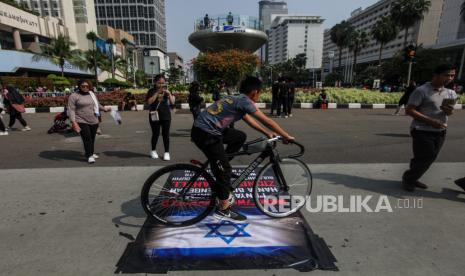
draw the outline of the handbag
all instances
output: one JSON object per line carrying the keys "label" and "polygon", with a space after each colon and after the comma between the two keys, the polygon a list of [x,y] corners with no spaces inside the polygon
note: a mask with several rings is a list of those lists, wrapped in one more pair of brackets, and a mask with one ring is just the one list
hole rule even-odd
{"label": "handbag", "polygon": [[25,112],[25,108],[24,105],[20,104],[13,103],[11,104],[14,109],[18,112],[23,113]]}
{"label": "handbag", "polygon": [[150,115],[151,121],[157,121],[161,120],[159,118],[158,110],[160,103],[160,101],[154,111],[150,111]]}

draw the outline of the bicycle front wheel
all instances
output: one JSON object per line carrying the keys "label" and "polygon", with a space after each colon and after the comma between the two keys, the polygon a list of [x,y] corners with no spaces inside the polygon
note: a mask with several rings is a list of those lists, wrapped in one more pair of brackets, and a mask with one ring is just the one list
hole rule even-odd
{"label": "bicycle front wheel", "polygon": [[210,183],[213,183],[212,177],[204,170],[198,167],[188,164],[177,164],[165,167],[157,171],[148,178],[143,187],[141,194],[141,199],[142,207],[149,217],[154,219],[163,224],[171,226],[185,226],[193,224],[201,220],[207,216],[213,208],[215,203]]}
{"label": "bicycle front wheel", "polygon": [[296,212],[305,205],[307,197],[311,193],[313,181],[311,172],[305,164],[299,160],[294,158],[284,158],[278,164],[270,163],[263,167],[256,178],[253,189],[253,195],[256,205],[260,211],[269,216],[274,217],[286,217]]}

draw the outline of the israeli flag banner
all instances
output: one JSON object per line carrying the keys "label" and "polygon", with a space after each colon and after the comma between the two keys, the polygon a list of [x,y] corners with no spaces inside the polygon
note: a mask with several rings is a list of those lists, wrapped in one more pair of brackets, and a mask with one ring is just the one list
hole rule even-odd
{"label": "israeli flag banner", "polygon": [[[153,223],[151,220],[147,220],[135,242],[129,246],[118,265],[118,272],[129,273],[165,273],[169,271],[184,270],[214,270],[292,268],[302,271],[309,271],[317,269],[337,270],[334,257],[323,240],[313,233],[308,224],[299,212],[290,217],[277,219],[266,216],[257,209],[253,203],[251,183],[256,175],[252,173],[250,177],[242,182],[235,192],[236,200],[236,206],[235,210],[247,216],[247,220],[243,222],[234,222],[226,220],[220,220],[210,215],[196,224],[185,227],[169,227]],[[177,175],[170,178],[178,181],[182,176]],[[176,186],[175,182],[170,180],[172,187]],[[235,169],[235,173],[240,174],[241,170]]]}

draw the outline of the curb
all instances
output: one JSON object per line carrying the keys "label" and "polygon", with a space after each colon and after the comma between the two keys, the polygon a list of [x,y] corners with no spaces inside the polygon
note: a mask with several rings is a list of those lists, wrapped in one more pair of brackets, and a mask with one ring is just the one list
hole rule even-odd
{"label": "curb", "polygon": [[[398,104],[370,104],[350,103],[346,104],[328,103],[328,109],[396,109]],[[26,108],[26,113],[32,114],[33,113],[58,113],[64,111],[64,107],[39,107],[35,108]],[[298,103],[293,105],[293,108],[302,109],[314,109],[314,103]],[[267,103],[256,103],[257,107],[263,109],[267,109],[271,108],[271,104]],[[185,110],[189,110],[189,105],[185,103],[180,104],[175,104],[177,109]],[[456,104],[454,107],[455,110],[465,109],[465,104]],[[148,110],[147,106],[141,105],[137,105],[138,110]],[[119,108],[115,105],[111,105],[113,110],[117,110]],[[206,106],[212,105],[211,103],[207,103]]]}

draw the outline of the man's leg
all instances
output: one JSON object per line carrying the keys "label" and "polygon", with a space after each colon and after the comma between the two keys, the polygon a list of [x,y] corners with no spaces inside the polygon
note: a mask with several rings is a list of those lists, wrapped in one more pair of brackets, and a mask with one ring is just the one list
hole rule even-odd
{"label": "man's leg", "polygon": [[414,156],[410,163],[410,169],[405,172],[403,176],[404,185],[407,190],[413,190],[415,186],[415,182],[418,181],[429,168],[436,158],[443,144],[445,138],[445,134],[420,131],[413,130],[412,133],[413,148],[413,152]]}
{"label": "man's leg", "polygon": [[245,142],[247,137],[245,133],[239,130],[232,128],[227,128],[223,133],[223,143],[227,145],[225,152],[228,154],[238,152],[241,148]]}

